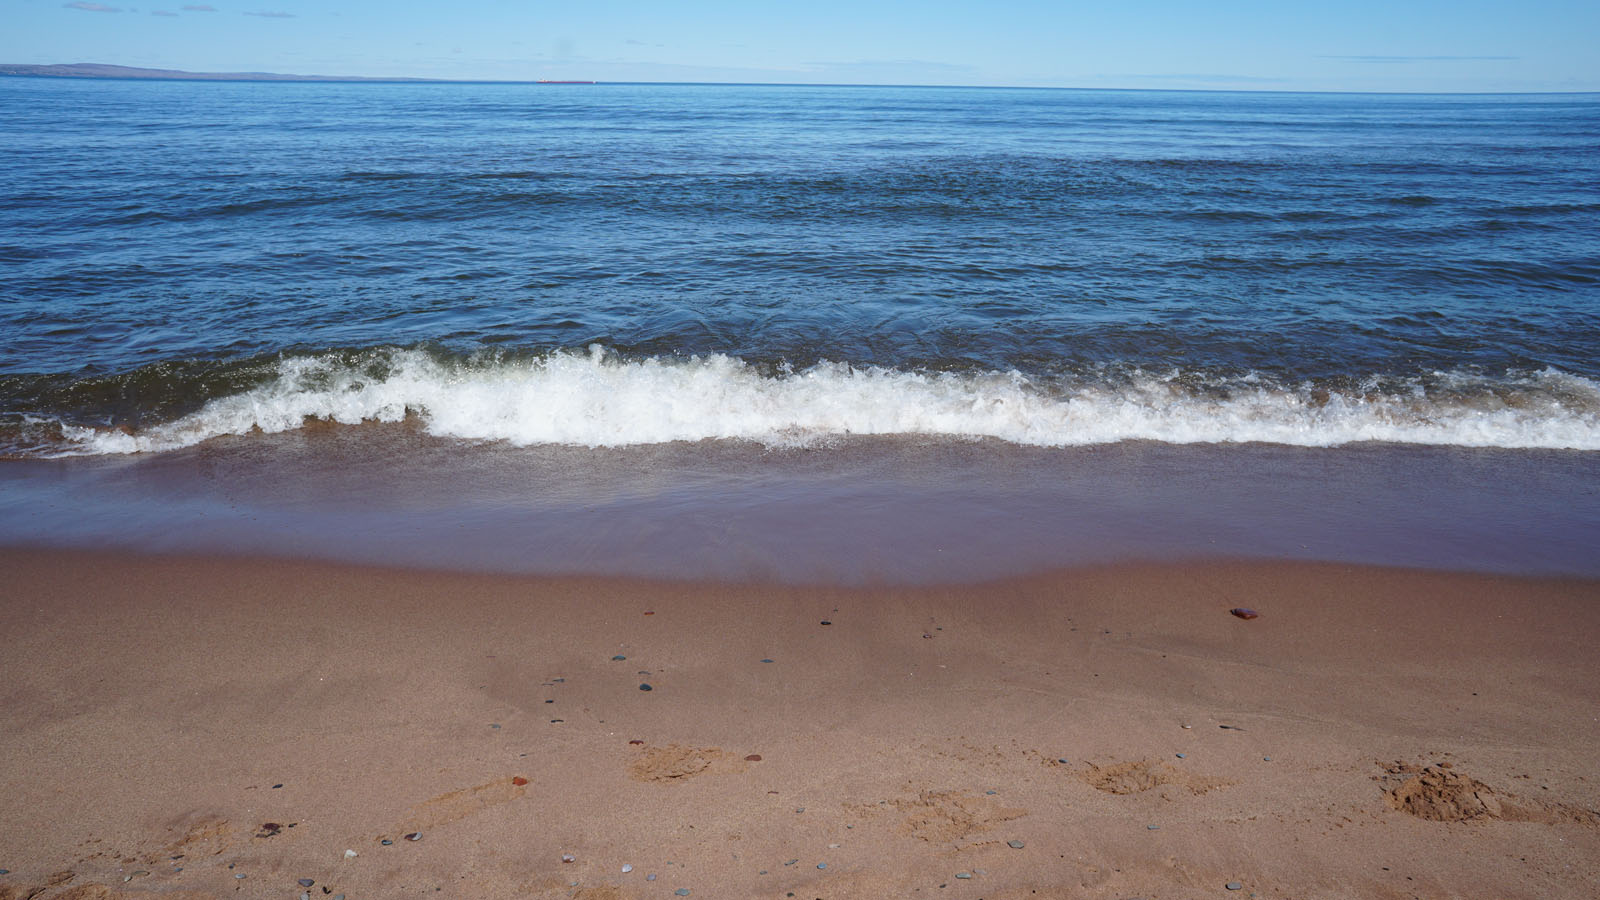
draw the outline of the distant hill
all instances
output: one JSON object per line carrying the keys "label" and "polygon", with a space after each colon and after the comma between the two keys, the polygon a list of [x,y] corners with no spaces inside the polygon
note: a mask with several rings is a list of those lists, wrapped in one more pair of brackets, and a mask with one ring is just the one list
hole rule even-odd
{"label": "distant hill", "polygon": [[175,70],[143,68],[94,63],[44,65],[0,64],[0,75],[60,77],[71,78],[97,78],[175,80],[324,82],[432,82],[440,79],[412,78],[382,78],[347,76],[301,75],[251,72],[239,73],[203,73]]}

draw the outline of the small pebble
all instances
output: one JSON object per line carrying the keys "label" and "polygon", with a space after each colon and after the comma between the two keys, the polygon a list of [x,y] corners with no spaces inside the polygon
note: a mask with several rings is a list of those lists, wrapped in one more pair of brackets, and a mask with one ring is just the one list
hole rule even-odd
{"label": "small pebble", "polygon": [[651,882],[656,881],[657,875],[653,873],[646,875],[646,880]]}
{"label": "small pebble", "polygon": [[345,900],[345,895],[341,893],[333,896],[330,900]]}
{"label": "small pebble", "polygon": [[839,849],[842,845],[838,843],[830,843],[828,846],[829,849]]}
{"label": "small pebble", "polygon": [[632,864],[623,864],[621,868],[621,872],[625,874],[630,873],[633,869]]}
{"label": "small pebble", "polygon": [[1242,889],[1242,884],[1238,882],[1230,882],[1225,885],[1226,889],[1230,891],[1237,891]]}
{"label": "small pebble", "polygon": [[1182,759],[1186,759],[1186,754],[1182,753],[1177,753],[1176,758]]}
{"label": "small pebble", "polygon": [[647,692],[653,690],[653,687],[648,683],[641,683],[638,690]]}
{"label": "small pebble", "polygon": [[1160,826],[1155,824],[1147,825],[1147,830],[1153,831],[1155,830],[1159,830]]}
{"label": "small pebble", "polygon": [[310,892],[308,891],[302,893],[300,900],[311,900]]}
{"label": "small pebble", "polygon": [[958,872],[955,877],[958,879],[970,879],[973,877],[971,873],[965,872]]}
{"label": "small pebble", "polygon": [[760,660],[761,663],[772,663],[775,661],[767,657]]}
{"label": "small pebble", "polygon": [[358,855],[357,852],[352,849],[347,849],[344,853],[344,858],[348,859],[356,857]]}
{"label": "small pebble", "polygon": [[405,839],[414,842],[422,840],[420,832],[414,832],[404,835]]}
{"label": "small pebble", "polygon": [[1007,841],[1007,845],[1013,849],[1022,849],[1025,847],[1025,843],[1021,840],[1014,839]]}
{"label": "small pebble", "polygon": [[828,868],[826,862],[817,864],[817,869],[821,870]]}
{"label": "small pebble", "polygon": [[1061,764],[1068,764],[1069,760],[1065,758],[1058,758],[1057,762]]}
{"label": "small pebble", "polygon": [[798,863],[799,860],[797,859],[792,859],[784,863],[785,866],[792,866]]}
{"label": "small pebble", "polygon": [[689,888],[678,888],[674,893],[678,896],[689,896],[691,892]]}
{"label": "small pebble", "polygon": [[1265,756],[1267,757],[1263,757],[1263,761],[1270,762],[1273,760],[1270,756]]}
{"label": "small pebble", "polygon": [[997,794],[997,790],[986,790],[985,793],[987,795],[993,795]]}
{"label": "small pebble", "polygon": [[124,876],[123,881],[124,883],[129,882],[133,879],[131,875],[126,875],[128,876]]}
{"label": "small pebble", "polygon": [[309,887],[314,885],[314,880],[309,878],[302,878],[297,880],[298,884],[303,887]]}
{"label": "small pebble", "polygon": [[389,839],[382,839],[380,843],[385,846],[389,846],[392,845],[393,841]]}
{"label": "small pebble", "polygon": [[562,863],[571,863],[575,861],[575,856],[570,854],[562,854],[561,859]]}
{"label": "small pebble", "polygon": [[0,876],[4,875],[9,874],[10,870],[8,869],[0,869]]}
{"label": "small pebble", "polygon": [[626,655],[614,655],[612,658],[613,661],[622,661],[626,659]]}
{"label": "small pebble", "polygon": [[832,624],[832,622],[828,620],[822,620],[820,624],[824,626],[828,626]]}
{"label": "small pebble", "polygon": [[234,877],[241,880],[245,878],[245,874],[241,873],[235,873]]}

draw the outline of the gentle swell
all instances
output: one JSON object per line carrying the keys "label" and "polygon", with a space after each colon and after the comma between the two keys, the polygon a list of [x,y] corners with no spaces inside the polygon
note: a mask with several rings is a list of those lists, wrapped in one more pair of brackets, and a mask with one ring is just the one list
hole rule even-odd
{"label": "gentle swell", "polygon": [[1371,441],[1486,447],[1600,450],[1600,384],[1553,370],[1494,376],[1454,373],[1329,385],[1279,383],[1263,375],[1215,376],[1192,372],[1030,377],[1017,372],[935,373],[824,363],[799,371],[767,371],[725,355],[624,360],[597,347],[585,353],[559,352],[532,359],[444,358],[416,349],[377,350],[378,365],[329,354],[283,358],[275,375],[252,389],[210,399],[192,413],[138,429],[113,429],[58,423],[59,439],[29,456],[156,452],[189,446],[220,435],[292,431],[311,421],[345,423],[416,421],[432,435],[474,441],[613,447],[680,441],[741,440],[776,446],[818,446],[848,435],[914,435],[963,439],[993,438],[1022,445],[1063,446],[1146,440],[1176,443],[1268,442],[1319,447]]}

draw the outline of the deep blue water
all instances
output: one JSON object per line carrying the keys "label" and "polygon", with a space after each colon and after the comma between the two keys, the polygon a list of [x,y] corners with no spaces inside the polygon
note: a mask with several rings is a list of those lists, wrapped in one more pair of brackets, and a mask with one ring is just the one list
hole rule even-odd
{"label": "deep blue water", "polygon": [[294,429],[307,416],[349,422],[415,417],[439,435],[525,443],[627,444],[715,437],[778,441],[846,433],[978,434],[1045,446],[1133,439],[1331,444],[1367,440],[1600,450],[1600,95],[1388,96],[782,86],[273,84],[0,79],[0,453],[162,450],[229,432]]}

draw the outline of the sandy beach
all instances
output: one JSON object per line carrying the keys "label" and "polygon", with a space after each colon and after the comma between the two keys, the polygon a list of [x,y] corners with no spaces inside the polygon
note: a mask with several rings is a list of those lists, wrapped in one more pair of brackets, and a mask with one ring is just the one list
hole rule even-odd
{"label": "sandy beach", "polygon": [[1089,567],[979,586],[817,588],[444,574],[302,562],[11,550],[0,552],[0,898],[282,897],[793,898],[1590,897],[1600,893],[1600,683],[1595,673],[1600,583],[1296,563]]}

